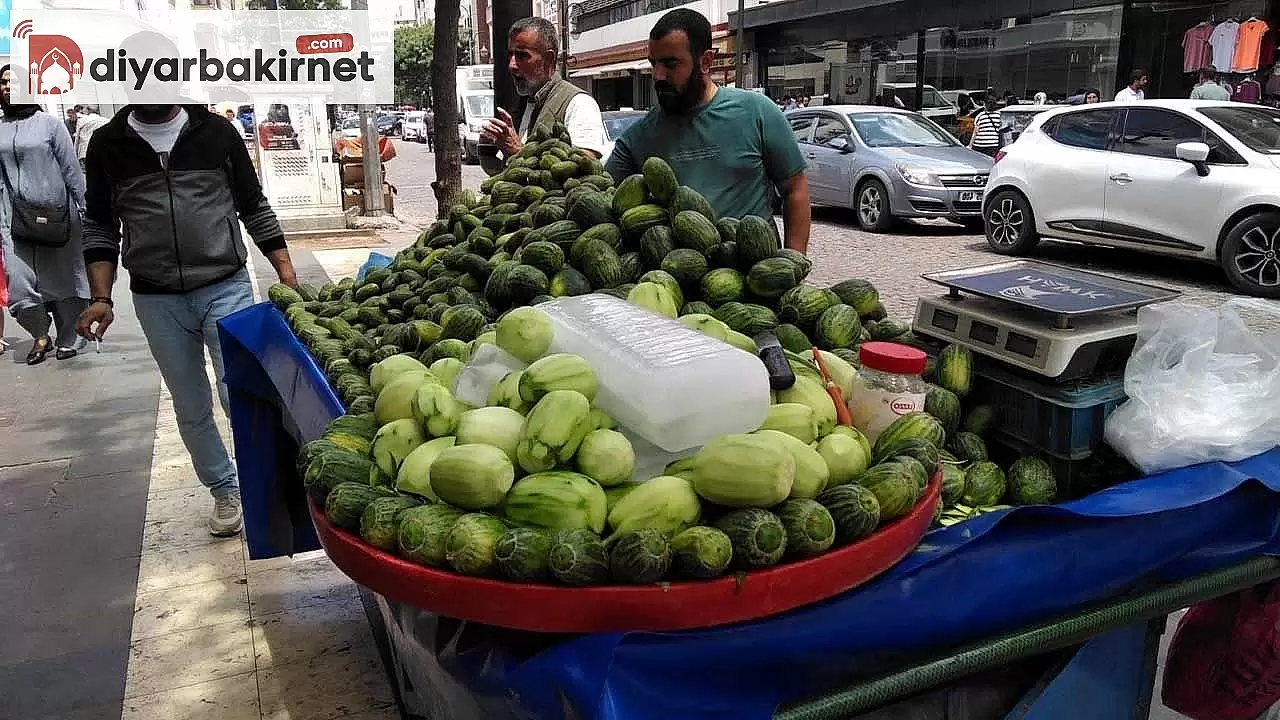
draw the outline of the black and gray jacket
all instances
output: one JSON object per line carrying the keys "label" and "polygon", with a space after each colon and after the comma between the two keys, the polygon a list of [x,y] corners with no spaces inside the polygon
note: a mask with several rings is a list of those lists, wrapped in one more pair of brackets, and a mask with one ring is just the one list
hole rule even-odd
{"label": "black and gray jacket", "polygon": [[140,293],[184,293],[218,282],[238,272],[248,259],[240,230],[241,221],[264,254],[285,247],[284,233],[266,199],[242,138],[226,120],[197,105],[185,105],[189,120],[173,146],[166,170],[153,148],[127,124],[132,107],[125,107],[91,137],[86,159],[86,204],[84,228],[84,262],[121,262],[130,271],[132,291]]}

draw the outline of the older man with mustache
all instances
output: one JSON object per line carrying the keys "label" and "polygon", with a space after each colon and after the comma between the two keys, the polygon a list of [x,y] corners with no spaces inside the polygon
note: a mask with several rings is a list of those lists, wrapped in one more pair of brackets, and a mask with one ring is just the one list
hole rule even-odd
{"label": "older man with mustache", "polygon": [[521,119],[518,125],[504,108],[496,108],[497,116],[488,122],[482,134],[496,145],[508,159],[519,152],[532,127],[543,126],[549,130],[554,123],[561,122],[567,127],[573,145],[586,151],[597,158],[601,157],[605,146],[603,122],[599,106],[594,98],[558,75],[555,70],[559,49],[559,44],[554,26],[544,18],[530,17],[515,21],[510,30],[508,44],[508,71],[522,102]]}

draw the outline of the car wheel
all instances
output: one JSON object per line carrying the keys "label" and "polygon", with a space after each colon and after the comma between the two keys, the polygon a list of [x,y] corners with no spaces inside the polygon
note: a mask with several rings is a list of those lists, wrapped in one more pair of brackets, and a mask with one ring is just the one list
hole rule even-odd
{"label": "car wheel", "polygon": [[1280,212],[1261,212],[1248,217],[1235,225],[1227,235],[1221,249],[1219,259],[1225,274],[1232,285],[1244,293],[1264,298],[1280,298]]}
{"label": "car wheel", "polygon": [[855,210],[859,225],[863,230],[871,232],[886,232],[892,227],[893,223],[888,195],[884,184],[875,179],[868,179],[860,185],[855,197]]}
{"label": "car wheel", "polygon": [[1035,231],[1035,222],[1029,203],[1022,194],[1012,190],[1000,190],[984,206],[984,228],[987,241],[991,249],[996,253],[1010,255],[1020,255],[1031,251],[1039,243],[1039,238]]}

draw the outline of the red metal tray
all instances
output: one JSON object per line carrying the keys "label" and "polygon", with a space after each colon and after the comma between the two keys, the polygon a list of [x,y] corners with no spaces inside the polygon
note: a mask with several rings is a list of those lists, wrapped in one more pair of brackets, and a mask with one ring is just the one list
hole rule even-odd
{"label": "red metal tray", "polygon": [[713,580],[676,582],[639,586],[602,586],[577,588],[545,584],[522,584],[466,576],[417,565],[365,544],[359,537],[332,526],[320,508],[311,503],[311,514],[320,540],[328,556],[352,580],[384,596],[439,615],[525,631],[579,633],[686,630],[763,618],[826,599],[861,585],[895,565],[918,545],[931,523],[940,488],[940,476],[935,476],[912,511],[861,541],[809,559],[737,576],[731,574]]}

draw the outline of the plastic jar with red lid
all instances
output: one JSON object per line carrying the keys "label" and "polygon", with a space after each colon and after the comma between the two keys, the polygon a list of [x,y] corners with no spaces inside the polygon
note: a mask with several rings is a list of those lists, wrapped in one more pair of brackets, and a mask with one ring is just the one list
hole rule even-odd
{"label": "plastic jar with red lid", "polygon": [[922,378],[926,363],[926,354],[917,348],[890,342],[873,341],[862,344],[859,351],[860,368],[851,393],[849,408],[853,424],[873,443],[892,422],[908,413],[924,410],[928,387]]}

